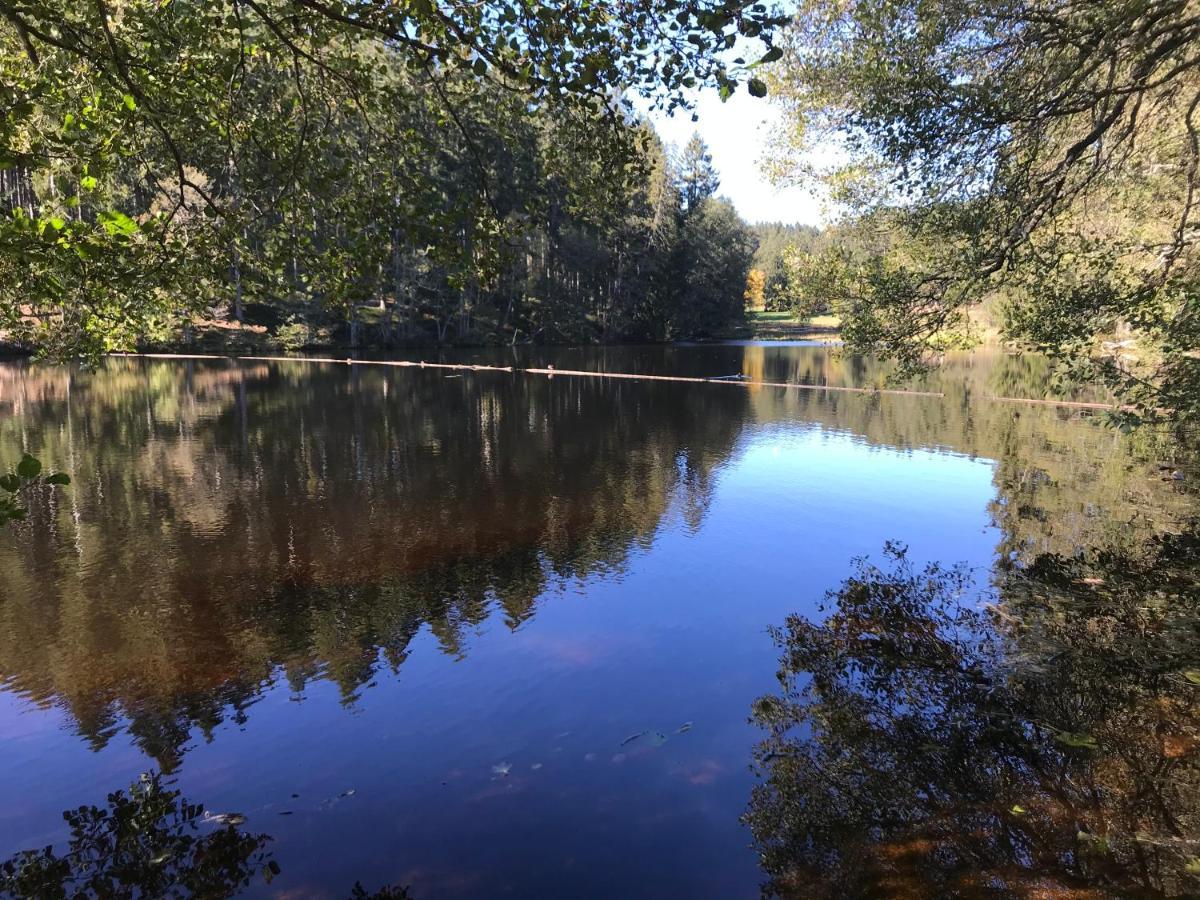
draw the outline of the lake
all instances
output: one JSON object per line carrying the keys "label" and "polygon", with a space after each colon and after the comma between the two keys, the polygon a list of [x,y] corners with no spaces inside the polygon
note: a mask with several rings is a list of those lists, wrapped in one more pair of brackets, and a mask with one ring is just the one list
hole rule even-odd
{"label": "lake", "polygon": [[[994,595],[1003,571],[1097,547],[1133,553],[1165,533],[1179,534],[1195,511],[1189,468],[1170,445],[1105,427],[1091,410],[996,400],[1053,396],[1049,366],[1038,358],[987,352],[953,358],[915,386],[941,396],[806,391],[749,385],[626,380],[283,361],[110,359],[93,371],[16,362],[0,365],[0,461],[9,466],[26,450],[73,477],[71,487],[35,495],[29,519],[0,538],[0,858],[70,839],[62,811],[97,806],[148,772],[205,812],[185,825],[198,840],[229,829],[263,838],[225,873],[247,896],[348,897],[353,887],[409,886],[411,897],[756,897],[767,880],[761,835],[742,820],[763,777],[762,722],[751,720],[756,698],[779,691],[780,649],[769,630],[796,612],[820,623],[824,595],[846,581],[858,556],[882,565],[887,541],[904,542],[911,565],[966,563],[982,595]],[[424,357],[460,362],[869,387],[883,386],[887,368],[816,345],[729,345],[462,352]],[[1061,726],[1054,766],[1092,765],[1108,739]],[[1166,682],[1195,724],[1180,661]],[[1192,850],[1182,847],[1169,885],[1184,889]],[[201,865],[204,854],[173,851],[154,865]],[[1191,793],[1175,831],[1193,837]],[[1165,759],[1190,772],[1191,748]],[[1020,849],[1012,858],[1028,868],[1036,854]]]}

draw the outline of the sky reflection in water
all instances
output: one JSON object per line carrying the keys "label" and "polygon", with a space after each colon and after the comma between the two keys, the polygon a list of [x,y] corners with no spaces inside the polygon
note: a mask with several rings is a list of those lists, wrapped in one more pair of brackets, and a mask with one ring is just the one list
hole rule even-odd
{"label": "sky reflection in water", "polygon": [[[982,396],[1045,388],[1038,364],[1000,357],[958,361],[939,376],[946,400],[806,394],[716,386],[617,383],[288,365],[114,362],[97,374],[9,366],[0,372],[1,458],[27,446],[74,477],[72,490],[34,510],[31,525],[0,548],[0,632],[0,856],[65,838],[60,810],[95,802],[154,766],[168,769],[185,795],[214,811],[239,811],[270,843],[282,875],[250,892],[342,896],[354,882],[412,884],[414,896],[756,896],[763,877],[740,817],[756,781],[748,762],[759,733],[747,720],[753,699],[774,688],[779,655],[766,629],[796,610],[811,615],[824,592],[846,578],[851,559],[903,539],[916,563],[937,559],[988,567],[997,556],[1075,547],[1141,509],[1145,529],[1176,518],[1185,500],[1126,439],[1049,408],[1007,408]],[[815,381],[870,384],[881,373],[819,347],[564,351],[562,364]]]}

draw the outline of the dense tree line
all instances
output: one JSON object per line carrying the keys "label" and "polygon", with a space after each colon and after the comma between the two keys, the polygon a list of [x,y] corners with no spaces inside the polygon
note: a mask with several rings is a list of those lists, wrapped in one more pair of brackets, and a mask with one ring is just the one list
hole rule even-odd
{"label": "dense tree line", "polygon": [[[764,233],[762,304],[804,311],[837,306],[850,343],[916,365],[965,339],[978,306],[988,304],[1005,337],[1071,361],[1074,375],[1103,375],[1147,416],[1189,417],[1200,410],[1197,290],[1198,29],[1194,2],[1118,0],[1102,3],[799,2],[787,26],[766,4],[737,0],[659,0],[641,5],[519,1],[394,4],[376,0],[94,0],[18,0],[0,9],[0,329],[28,345],[67,355],[169,339],[196,317],[284,343],[433,340],[567,340],[704,336],[738,309],[711,309],[748,244],[727,211],[705,199],[692,147],[675,164],[632,110],[635,95],[657,108],[678,108],[693,89],[773,91],[789,121],[774,168],[786,178],[809,177],[827,160],[831,193],[866,239],[824,247],[826,235]],[[715,266],[701,283],[684,267],[698,259]],[[708,246],[737,250],[709,259]]]}
{"label": "dense tree line", "polygon": [[754,229],[758,244],[753,262],[756,281],[761,280],[762,284],[761,304],[764,309],[778,311],[790,309],[780,293],[785,280],[784,263],[785,256],[790,253],[811,251],[822,240],[825,230],[812,226],[788,224],[777,222],[758,223]]}
{"label": "dense tree line", "polygon": [[754,281],[762,281],[761,305],[764,310],[787,312],[801,318],[827,313],[845,312],[844,292],[835,280],[843,274],[848,260],[860,255],[877,253],[881,246],[880,237],[866,220],[852,216],[824,227],[776,223],[759,223],[754,229],[758,244],[753,263]]}
{"label": "dense tree line", "polygon": [[[688,89],[709,85],[730,92],[747,79],[754,94],[766,91],[743,60],[719,54],[739,38],[773,59],[769,10],[740,0],[671,0],[611,9],[586,4],[501,2],[398,5],[370,0],[254,0],[94,3],[21,0],[0,14],[0,290],[0,327],[14,340],[65,356],[187,337],[194,320],[252,326],[232,330],[242,338],[261,333],[285,343],[433,340],[570,340],[701,335],[713,326],[712,310],[688,310],[698,291],[677,265],[706,254],[702,241],[744,248],[744,229],[704,184],[684,185],[658,139],[631,111],[637,94],[657,108],[675,109]],[[731,312],[740,310],[741,278],[721,270],[737,286]]]}

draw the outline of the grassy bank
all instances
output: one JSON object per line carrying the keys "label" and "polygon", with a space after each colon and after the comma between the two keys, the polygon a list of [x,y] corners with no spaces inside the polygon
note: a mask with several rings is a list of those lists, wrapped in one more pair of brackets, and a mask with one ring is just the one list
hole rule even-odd
{"label": "grassy bank", "polygon": [[751,311],[746,313],[746,324],[735,333],[729,334],[730,338],[760,340],[836,340],[840,333],[841,321],[839,317],[831,315],[822,315],[810,317],[798,317],[787,311]]}

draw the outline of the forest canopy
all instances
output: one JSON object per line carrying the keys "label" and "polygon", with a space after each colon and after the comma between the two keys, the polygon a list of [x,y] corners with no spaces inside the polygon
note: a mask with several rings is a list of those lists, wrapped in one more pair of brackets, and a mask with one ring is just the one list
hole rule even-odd
{"label": "forest canopy", "polygon": [[[133,348],[220,317],[302,347],[322,330],[354,345],[367,325],[391,339],[587,339],[632,335],[658,338],[701,335],[708,317],[677,314],[688,288],[674,269],[681,233],[737,226],[732,245],[746,245],[745,231],[705,194],[682,203],[664,147],[633,112],[633,97],[664,110],[682,107],[690,89],[766,91],[752,67],[779,55],[770,38],[779,20],[765,5],[744,0],[660,0],[645,4],[494,2],[388,3],[381,0],[88,0],[17,0],[0,10],[0,329],[26,346],[63,356]],[[740,316],[743,270],[727,272],[735,298],[724,315]]]}

